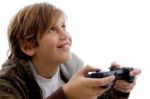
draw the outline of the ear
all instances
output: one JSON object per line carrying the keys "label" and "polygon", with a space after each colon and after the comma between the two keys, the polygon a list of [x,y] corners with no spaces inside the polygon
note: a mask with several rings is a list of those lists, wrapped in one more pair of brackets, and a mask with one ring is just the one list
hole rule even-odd
{"label": "ear", "polygon": [[20,44],[20,45],[22,52],[23,52],[27,55],[29,56],[33,56],[35,52],[35,49],[31,46],[32,45],[28,43],[30,42],[24,42]]}

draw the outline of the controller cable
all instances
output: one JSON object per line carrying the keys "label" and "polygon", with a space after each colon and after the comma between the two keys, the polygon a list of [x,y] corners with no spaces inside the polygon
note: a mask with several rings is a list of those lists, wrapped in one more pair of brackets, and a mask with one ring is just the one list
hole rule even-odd
{"label": "controller cable", "polygon": [[111,86],[110,87],[110,88],[107,92],[105,96],[104,94],[104,99],[108,99],[108,95],[111,91],[116,83],[117,79],[117,74],[114,74],[115,78]]}

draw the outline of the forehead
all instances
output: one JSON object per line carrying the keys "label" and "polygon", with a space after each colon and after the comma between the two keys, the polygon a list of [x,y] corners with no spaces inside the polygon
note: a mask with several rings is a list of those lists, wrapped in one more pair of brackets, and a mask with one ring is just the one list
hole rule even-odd
{"label": "forehead", "polygon": [[50,28],[54,26],[59,25],[66,24],[66,17],[63,15],[60,16],[55,19],[54,19],[52,23],[49,27]]}
{"label": "forehead", "polygon": [[66,18],[64,16],[60,16],[57,21],[56,24],[65,24],[66,22]]}

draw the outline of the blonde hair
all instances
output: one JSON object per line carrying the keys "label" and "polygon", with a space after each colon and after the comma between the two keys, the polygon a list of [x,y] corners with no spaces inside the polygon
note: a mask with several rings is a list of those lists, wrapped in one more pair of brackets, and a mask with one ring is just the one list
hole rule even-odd
{"label": "blonde hair", "polygon": [[45,3],[37,3],[30,5],[27,6],[21,9],[12,19],[8,27],[8,39],[10,50],[10,55],[9,57],[13,55],[14,56],[17,58],[26,59],[30,59],[30,57],[25,54],[21,51],[21,44],[26,42],[27,43],[31,46],[33,47],[37,47],[38,45],[38,38],[42,37],[43,34],[50,28],[55,25],[58,20],[64,13],[61,9],[55,7],[54,5],[47,3],[43,2]]}

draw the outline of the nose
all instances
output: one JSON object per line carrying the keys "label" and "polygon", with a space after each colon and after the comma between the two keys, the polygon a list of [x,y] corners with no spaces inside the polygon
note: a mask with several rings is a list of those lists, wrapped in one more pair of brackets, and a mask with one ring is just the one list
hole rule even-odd
{"label": "nose", "polygon": [[71,38],[70,34],[66,31],[61,31],[61,33],[59,34],[61,34],[60,38],[61,40],[70,39]]}

